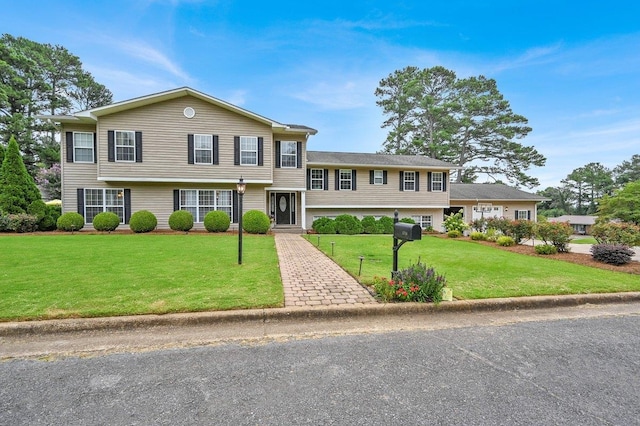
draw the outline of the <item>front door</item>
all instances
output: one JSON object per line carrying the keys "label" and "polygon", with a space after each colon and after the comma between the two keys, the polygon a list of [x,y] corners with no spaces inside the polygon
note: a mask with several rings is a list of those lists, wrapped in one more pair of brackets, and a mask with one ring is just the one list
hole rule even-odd
{"label": "front door", "polygon": [[276,224],[288,225],[292,224],[291,217],[292,212],[291,203],[292,198],[290,193],[275,193],[275,214]]}

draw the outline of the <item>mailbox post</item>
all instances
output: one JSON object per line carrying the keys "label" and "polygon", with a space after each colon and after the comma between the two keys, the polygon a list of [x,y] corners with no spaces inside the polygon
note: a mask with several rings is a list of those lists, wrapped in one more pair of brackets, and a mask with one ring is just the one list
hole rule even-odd
{"label": "mailbox post", "polygon": [[394,213],[394,224],[393,247],[393,262],[392,279],[395,279],[398,271],[398,252],[401,246],[408,241],[421,240],[422,230],[420,226],[416,224],[402,223],[398,221],[398,213],[397,209]]}

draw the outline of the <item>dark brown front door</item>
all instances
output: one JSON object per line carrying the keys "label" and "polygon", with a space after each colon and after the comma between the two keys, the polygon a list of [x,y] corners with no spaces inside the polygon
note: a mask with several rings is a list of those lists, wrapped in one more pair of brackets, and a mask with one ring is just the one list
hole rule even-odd
{"label": "dark brown front door", "polygon": [[291,224],[291,193],[276,193],[275,200],[276,224]]}

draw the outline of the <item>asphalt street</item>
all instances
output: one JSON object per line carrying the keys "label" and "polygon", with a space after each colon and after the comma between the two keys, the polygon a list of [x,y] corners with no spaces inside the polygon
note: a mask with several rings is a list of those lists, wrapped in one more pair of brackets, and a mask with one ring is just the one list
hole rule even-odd
{"label": "asphalt street", "polygon": [[131,352],[51,357],[40,359],[11,358],[0,363],[0,425],[84,425],[88,424],[123,425],[205,424],[254,425],[310,424],[371,425],[445,424],[468,425],[640,425],[640,307],[637,303],[615,306],[559,308],[526,312],[518,311],[444,316],[440,326],[425,324],[427,318],[438,324],[438,317],[406,318],[404,326],[377,324],[396,320],[383,317],[371,319],[370,331],[352,328],[276,335],[246,340],[221,340],[211,345]]}

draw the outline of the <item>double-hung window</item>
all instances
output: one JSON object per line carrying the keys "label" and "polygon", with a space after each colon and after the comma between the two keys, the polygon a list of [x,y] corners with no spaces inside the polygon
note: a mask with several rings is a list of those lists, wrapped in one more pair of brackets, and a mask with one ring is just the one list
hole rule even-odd
{"label": "double-hung window", "polygon": [[383,170],[374,170],[373,175],[373,183],[376,185],[380,185],[384,184],[384,174]]}
{"label": "double-hung window", "polygon": [[297,168],[297,142],[293,141],[283,141],[280,143],[281,149],[281,168]]}
{"label": "double-hung window", "polygon": [[115,160],[123,162],[135,162],[135,131],[114,131],[115,139]]}
{"label": "double-hung window", "polygon": [[310,189],[315,190],[324,190],[324,169],[311,169],[311,182]]}
{"label": "double-hung window", "polygon": [[352,170],[350,169],[340,169],[339,172],[339,190],[351,190],[352,188]]}
{"label": "double-hung window", "polygon": [[204,135],[194,134],[194,160],[195,164],[213,164],[213,139],[212,135]]}
{"label": "double-hung window", "polygon": [[515,219],[518,220],[528,220],[529,218],[529,211],[525,210],[517,210],[516,212]]}
{"label": "double-hung window", "polygon": [[94,217],[98,214],[104,212],[114,212],[120,219],[120,223],[124,223],[125,219],[124,204],[124,189],[85,189],[84,199],[85,217],[85,223],[92,223]]}
{"label": "double-hung window", "polygon": [[416,173],[413,171],[405,171],[403,175],[403,190],[406,191],[415,191],[416,187]]}
{"label": "double-hung window", "polygon": [[441,172],[433,172],[431,175],[431,191],[436,192],[442,192],[443,190],[443,173]]}
{"label": "double-hung window", "polygon": [[419,215],[413,217],[414,221],[421,226],[422,229],[431,229],[433,226],[433,220],[432,215]]}
{"label": "double-hung window", "polygon": [[80,163],[94,163],[94,140],[93,142],[94,135],[93,133],[81,132],[73,132],[73,161]]}
{"label": "double-hung window", "polygon": [[199,223],[204,221],[206,214],[214,210],[224,211],[232,219],[232,190],[180,190],[180,209],[188,211],[193,215],[194,221]]}
{"label": "double-hung window", "polygon": [[240,165],[258,165],[258,137],[240,136]]}

